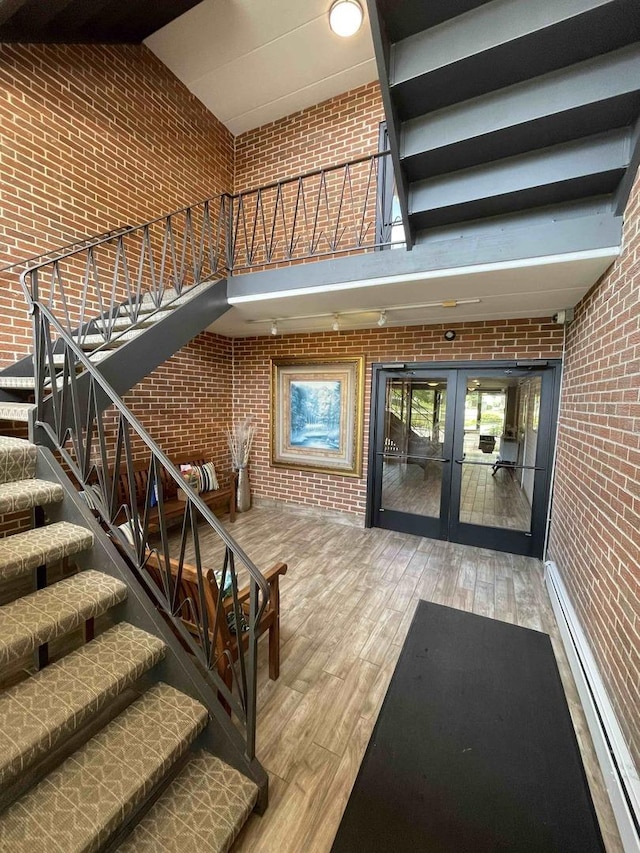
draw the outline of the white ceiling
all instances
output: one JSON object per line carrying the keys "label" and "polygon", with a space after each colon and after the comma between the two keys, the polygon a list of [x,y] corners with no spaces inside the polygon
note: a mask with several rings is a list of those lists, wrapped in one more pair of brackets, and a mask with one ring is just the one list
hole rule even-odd
{"label": "white ceiling", "polygon": [[[233,337],[269,335],[272,320],[277,320],[278,333],[331,331],[334,313],[338,313],[341,330],[376,327],[380,310],[387,309],[387,326],[457,323],[469,320],[481,320],[550,317],[558,310],[575,306],[619,254],[616,248],[572,255],[544,257],[515,262],[425,273],[410,277],[349,282],[307,292],[276,292],[241,302],[230,300],[234,307],[209,327],[211,331]],[[479,299],[479,302],[448,308],[439,305],[423,308],[410,307],[396,310],[393,306],[411,306],[458,299]],[[325,316],[300,319],[286,319],[315,314]],[[339,314],[357,309],[357,314]]]}
{"label": "white ceiling", "polygon": [[333,34],[328,27],[328,11],[332,0],[206,0],[147,38],[144,42],[196,96],[236,135],[318,103],[376,79],[377,75],[368,17],[357,35],[346,40]]}

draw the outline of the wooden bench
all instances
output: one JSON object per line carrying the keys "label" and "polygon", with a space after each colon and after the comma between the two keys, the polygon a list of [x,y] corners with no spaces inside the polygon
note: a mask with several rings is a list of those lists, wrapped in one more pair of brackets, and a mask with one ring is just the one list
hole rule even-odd
{"label": "wooden bench", "polygon": [[[229,486],[200,494],[201,499],[213,510],[222,509],[229,512],[229,522],[235,522],[236,506],[236,491],[237,473],[232,471]],[[186,504],[178,498],[176,481],[162,468],[161,475],[165,516],[168,522],[183,518]],[[146,499],[149,469],[148,461],[134,464],[134,485],[137,507],[142,510]],[[120,505],[129,505],[129,479],[125,466],[120,470],[118,482],[118,501]],[[149,532],[157,532],[159,528],[158,510],[155,506],[149,512]],[[174,462],[177,469],[182,464],[204,465],[208,460],[199,455]]]}

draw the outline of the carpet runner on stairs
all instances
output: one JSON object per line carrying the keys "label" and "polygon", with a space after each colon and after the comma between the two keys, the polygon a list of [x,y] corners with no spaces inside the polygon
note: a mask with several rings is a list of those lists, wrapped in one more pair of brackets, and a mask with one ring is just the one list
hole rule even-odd
{"label": "carpet runner on stairs", "polygon": [[[156,671],[168,652],[164,640],[125,621],[116,621],[91,641],[0,693],[0,804],[0,850],[15,853],[89,853],[120,842],[122,851],[175,851],[194,848],[205,853],[226,853],[256,803],[259,788],[250,780],[207,751],[192,752],[202,731],[211,724],[207,709],[192,697],[159,680]],[[95,534],[81,524],[61,520],[0,538],[0,582],[9,602],[0,608],[0,673],[6,672],[44,644],[64,636],[103,614],[115,619],[115,607],[127,601],[129,590],[123,579],[89,568],[25,595],[9,595],[15,581],[22,585],[35,568],[82,555],[90,561]],[[61,484],[35,478],[38,448],[22,439],[0,436],[0,514],[38,507],[64,506],[65,490]],[[175,775],[176,761],[186,765]]]}

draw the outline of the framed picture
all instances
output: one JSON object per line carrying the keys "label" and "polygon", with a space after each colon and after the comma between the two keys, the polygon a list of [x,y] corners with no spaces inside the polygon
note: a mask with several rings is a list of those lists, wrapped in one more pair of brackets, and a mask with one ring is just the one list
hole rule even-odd
{"label": "framed picture", "polygon": [[351,358],[277,359],[271,360],[271,463],[275,466],[361,477],[362,470],[364,356]]}

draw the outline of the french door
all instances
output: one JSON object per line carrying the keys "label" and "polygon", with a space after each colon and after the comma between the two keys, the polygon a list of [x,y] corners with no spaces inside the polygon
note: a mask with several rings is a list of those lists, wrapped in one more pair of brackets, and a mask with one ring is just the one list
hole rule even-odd
{"label": "french door", "polygon": [[525,555],[541,556],[544,542],[553,450],[559,362],[501,363],[492,362],[460,365],[374,366],[370,455],[368,522],[374,526]]}

